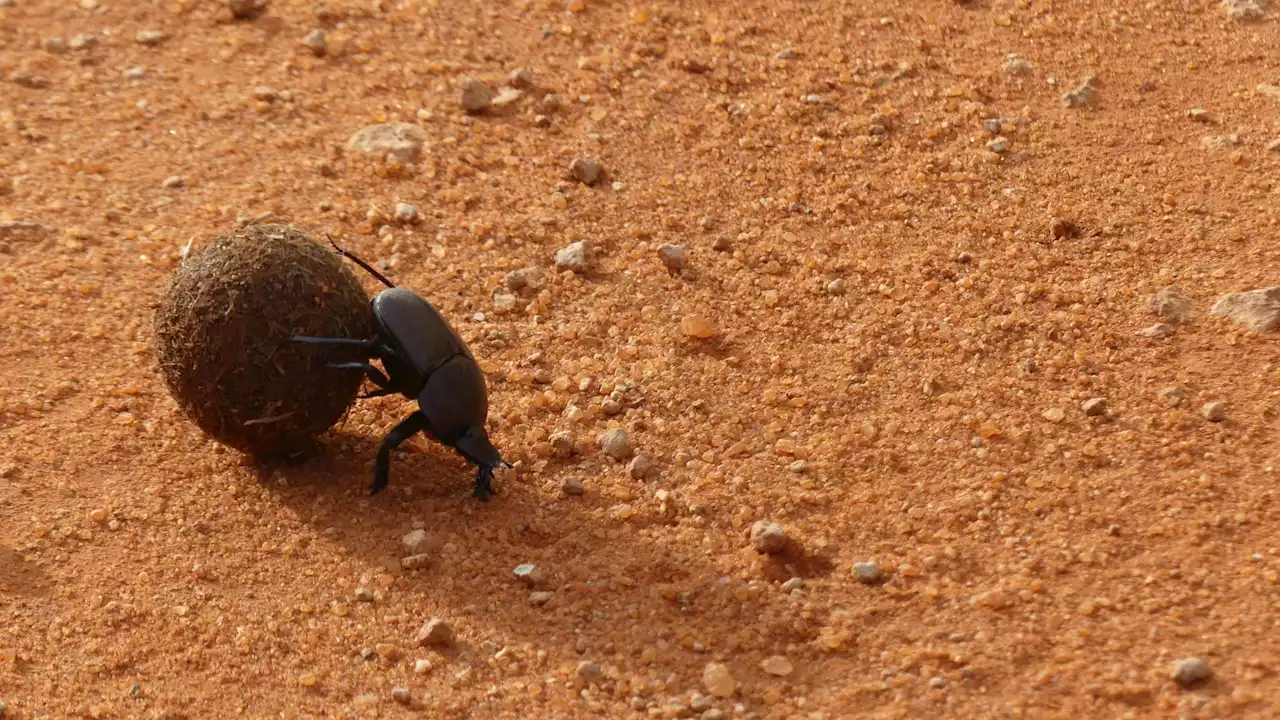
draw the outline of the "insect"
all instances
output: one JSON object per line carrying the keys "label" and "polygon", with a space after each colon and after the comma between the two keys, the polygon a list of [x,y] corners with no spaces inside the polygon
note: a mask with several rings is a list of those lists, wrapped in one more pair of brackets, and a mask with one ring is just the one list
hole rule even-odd
{"label": "insect", "polygon": [[[484,427],[489,409],[484,375],[464,341],[433,305],[413,292],[397,287],[364,261],[330,241],[338,254],[352,260],[386,286],[370,301],[376,330],[375,339],[292,336],[291,342],[356,347],[367,353],[365,361],[328,363],[329,367],[363,372],[379,389],[360,395],[361,399],[397,394],[416,401],[419,408],[399,422],[382,440],[375,463],[371,494],[377,494],[388,486],[391,452],[419,431],[454,450],[478,468],[473,495],[485,502],[491,497],[493,472],[496,467],[511,467],[492,443]],[[368,362],[373,357],[380,360],[386,373]]]}

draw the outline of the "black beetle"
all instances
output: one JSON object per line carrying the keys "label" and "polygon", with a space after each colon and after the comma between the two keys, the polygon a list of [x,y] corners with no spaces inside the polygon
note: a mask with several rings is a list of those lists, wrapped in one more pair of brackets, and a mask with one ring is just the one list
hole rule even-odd
{"label": "black beetle", "polygon": [[386,374],[367,362],[330,362],[329,367],[363,371],[379,389],[359,396],[363,399],[398,393],[418,403],[419,409],[404,419],[384,437],[377,455],[371,494],[380,493],[388,484],[391,452],[418,431],[450,447],[479,468],[475,481],[474,495],[484,502],[489,499],[494,468],[511,467],[492,443],[484,427],[489,409],[484,375],[463,340],[433,305],[413,292],[397,287],[363,260],[337,246],[330,238],[337,254],[351,259],[388,287],[373,297],[371,304],[377,339],[335,338],[292,336],[292,342],[355,346],[382,361]]}

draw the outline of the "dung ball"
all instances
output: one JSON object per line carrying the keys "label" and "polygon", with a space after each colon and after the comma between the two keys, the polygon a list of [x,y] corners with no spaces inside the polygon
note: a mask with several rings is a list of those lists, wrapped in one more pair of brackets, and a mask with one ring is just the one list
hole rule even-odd
{"label": "dung ball", "polygon": [[329,368],[328,363],[365,360],[359,347],[288,342],[294,336],[370,339],[373,331],[369,299],[358,279],[337,254],[313,241],[306,230],[292,225],[253,224],[218,237],[182,262],[159,302],[154,321],[154,348],[164,383],[184,413],[203,431],[221,443],[259,458],[295,454],[339,420],[356,398],[364,376],[361,372]]}

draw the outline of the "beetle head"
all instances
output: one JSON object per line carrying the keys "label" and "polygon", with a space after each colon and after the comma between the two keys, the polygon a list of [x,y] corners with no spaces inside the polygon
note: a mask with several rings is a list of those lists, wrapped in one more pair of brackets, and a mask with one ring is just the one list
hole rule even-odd
{"label": "beetle head", "polygon": [[483,427],[477,426],[472,426],[454,443],[454,447],[466,458],[475,465],[491,468],[504,467],[512,467],[502,458],[498,449],[494,446]]}

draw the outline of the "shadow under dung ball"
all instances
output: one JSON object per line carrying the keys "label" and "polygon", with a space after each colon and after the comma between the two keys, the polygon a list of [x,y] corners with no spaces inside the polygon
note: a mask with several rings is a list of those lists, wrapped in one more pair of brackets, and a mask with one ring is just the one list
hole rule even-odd
{"label": "shadow under dung ball", "polygon": [[369,338],[373,332],[369,299],[359,281],[336,254],[312,240],[306,231],[292,225],[253,225],[218,237],[182,263],[161,300],[154,319],[155,349],[166,386],[185,414],[206,433],[226,445],[261,459],[289,456],[307,448],[313,440],[340,419],[356,397],[364,377],[362,373],[328,368],[327,363],[363,360],[358,350],[287,342],[292,335]]}

